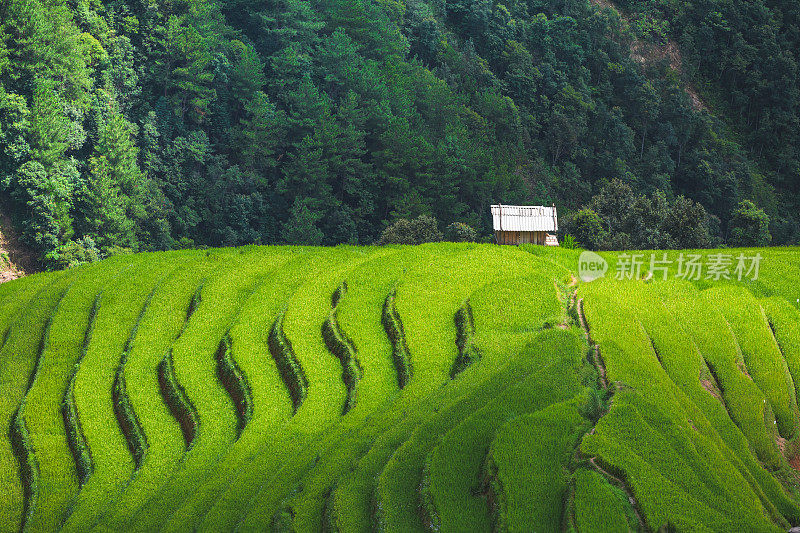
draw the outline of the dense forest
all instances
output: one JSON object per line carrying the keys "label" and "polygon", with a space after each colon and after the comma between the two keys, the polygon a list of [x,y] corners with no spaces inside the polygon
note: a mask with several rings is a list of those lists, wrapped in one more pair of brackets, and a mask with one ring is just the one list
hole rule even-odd
{"label": "dense forest", "polygon": [[[800,74],[794,55],[800,44],[800,6],[791,0],[619,0],[617,7],[585,0],[24,0],[3,0],[0,11],[0,208],[12,216],[27,240],[50,266],[129,251],[254,243],[373,243],[393,220],[429,215],[444,225],[462,222],[489,236],[489,203],[557,203],[569,228],[570,214],[591,205],[606,224],[626,208],[618,192],[663,213],[675,226],[702,225],[709,244],[725,244],[738,205],[764,211],[774,245],[800,241]],[[642,239],[616,241],[615,245],[689,245],[643,215],[638,222]],[[676,48],[671,57],[658,50]]]}

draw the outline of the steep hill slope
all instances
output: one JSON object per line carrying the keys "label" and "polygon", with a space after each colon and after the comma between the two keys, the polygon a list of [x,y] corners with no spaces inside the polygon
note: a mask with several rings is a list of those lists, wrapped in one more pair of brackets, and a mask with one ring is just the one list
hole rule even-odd
{"label": "steep hill slope", "polygon": [[21,243],[8,217],[0,213],[0,284],[35,272],[35,254]]}
{"label": "steep hill slope", "polygon": [[9,58],[0,71],[0,192],[7,198],[39,255],[59,254],[70,241],[104,252],[166,250],[192,245],[291,244],[370,244],[397,218],[431,214],[444,225],[460,221],[490,235],[489,203],[557,203],[565,215],[582,207],[610,181],[618,179],[647,195],[685,196],[701,204],[711,219],[712,238],[724,242],[734,207],[749,198],[768,213],[775,244],[798,243],[799,92],[795,3],[762,0],[681,2],[619,0],[624,17],[588,0],[446,0],[265,0],[190,0],[161,5],[135,0],[116,2],[9,0],[0,24],[0,56]]}
{"label": "steep hill slope", "polygon": [[[657,269],[633,272],[628,254],[605,254],[609,276],[591,283],[577,281],[578,253],[559,249],[439,244],[416,247],[338,248],[253,247],[121,256],[66,272],[38,274],[0,286],[0,418],[9,435],[0,440],[0,531],[226,531],[230,530],[363,531],[520,531],[534,524],[545,531],[650,529],[779,531],[800,523],[799,476],[791,466],[798,453],[800,346],[796,300],[798,249],[716,251],[693,258],[707,268],[697,280],[685,279],[686,251],[658,257]],[[737,262],[760,254],[759,272],[738,270]],[[726,280],[718,265],[730,254]]]}

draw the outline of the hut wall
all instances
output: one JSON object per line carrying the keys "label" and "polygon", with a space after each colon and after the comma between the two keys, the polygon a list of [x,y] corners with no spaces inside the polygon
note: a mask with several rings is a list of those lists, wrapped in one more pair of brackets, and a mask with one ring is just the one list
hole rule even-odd
{"label": "hut wall", "polygon": [[547,232],[508,231],[496,231],[495,234],[497,244],[508,245],[531,244],[544,245],[545,243]]}

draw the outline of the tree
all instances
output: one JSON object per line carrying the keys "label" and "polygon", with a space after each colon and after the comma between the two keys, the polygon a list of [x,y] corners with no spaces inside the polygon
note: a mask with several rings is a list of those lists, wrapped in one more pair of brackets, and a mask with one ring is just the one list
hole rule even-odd
{"label": "tree", "polygon": [[[463,221],[482,235],[490,232],[489,197],[508,203],[556,203],[565,212],[593,209],[609,233],[601,243],[589,229],[580,239],[589,247],[713,246],[729,226],[738,203],[748,196],[769,215],[773,241],[782,245],[800,239],[800,86],[798,8],[790,0],[672,2],[620,0],[626,20],[581,1],[401,0],[230,0],[226,2],[54,2],[7,0],[0,11],[0,188],[13,215],[42,253],[87,235],[106,253],[111,242],[97,233],[107,231],[138,249],[168,249],[184,238],[201,245],[294,242],[374,242],[388,223],[429,214],[446,224]],[[661,39],[666,32],[681,51],[681,69],[650,47],[644,40]],[[719,102],[712,113],[704,112],[703,96],[709,90]],[[678,69],[702,89],[698,94],[685,85]],[[307,236],[294,230],[295,223],[308,229]]]}
{"label": "tree", "polygon": [[473,242],[477,241],[477,232],[470,226],[466,224],[458,222],[455,222],[447,226],[444,233],[444,240],[451,242]]}
{"label": "tree", "polygon": [[47,268],[53,270],[58,269],[73,268],[80,265],[97,261],[103,258],[103,254],[98,250],[93,240],[88,236],[74,241],[69,241],[52,251],[47,253],[44,258]]}
{"label": "tree", "polygon": [[769,229],[770,218],[762,209],[758,208],[751,200],[743,200],[733,212],[729,223],[727,244],[734,247],[746,247],[767,246],[771,243],[772,239]]}
{"label": "tree", "polygon": [[321,217],[319,213],[309,208],[308,204],[297,197],[291,210],[290,218],[284,226],[283,233],[283,237],[286,242],[290,244],[313,245],[319,245],[322,243],[323,233],[316,225]]}
{"label": "tree", "polygon": [[29,161],[20,166],[14,176],[15,186],[13,196],[15,200],[25,206],[30,216],[23,225],[26,239],[40,251],[43,255],[53,250],[73,236],[72,221],[69,213],[71,205],[72,183],[75,178],[73,165],[56,165],[49,173],[39,161]]}
{"label": "tree", "polygon": [[[589,208],[578,213],[570,226],[571,230],[581,244],[616,250],[631,249],[705,248],[714,244],[711,228],[713,217],[699,204],[682,196],[671,202],[662,191],[657,190],[649,197],[635,193],[631,187],[617,179],[606,185],[590,202]],[[601,226],[608,229],[603,240],[596,241],[597,222],[592,212],[599,217]],[[586,224],[585,231],[577,228]]]}
{"label": "tree", "polygon": [[714,243],[711,233],[709,215],[703,206],[680,195],[669,208],[662,225],[663,229],[673,237],[676,249],[699,249],[711,247]]}
{"label": "tree", "polygon": [[606,239],[606,231],[603,226],[600,216],[593,210],[587,208],[579,211],[574,216],[569,226],[572,234],[579,244],[587,249],[593,250],[597,250]]}
{"label": "tree", "polygon": [[83,227],[85,235],[96,236],[98,245],[103,249],[107,247],[116,246],[135,248],[137,243],[135,235],[135,224],[126,214],[124,197],[120,193],[120,187],[113,174],[112,166],[104,155],[90,159],[90,172],[88,182],[84,185],[83,198],[80,206],[84,220]]}
{"label": "tree", "polygon": [[56,162],[62,159],[68,146],[69,121],[64,113],[64,103],[55,92],[55,84],[53,80],[39,78],[35,80],[32,101],[33,105],[31,109],[29,135],[32,159],[39,162],[47,169],[51,168]]}
{"label": "tree", "polygon": [[95,147],[95,153],[89,163],[90,173],[84,189],[84,197],[81,202],[84,219],[84,234],[92,236],[102,249],[115,245],[138,249],[137,231],[148,216],[145,206],[146,180],[138,166],[137,160],[138,150],[132,140],[133,128],[120,113],[115,102],[111,101],[108,105],[105,121],[100,127],[99,139]]}
{"label": "tree", "polygon": [[[603,248],[622,249],[623,244],[630,242],[630,247],[639,248],[648,248],[653,240],[648,234],[648,230],[658,225],[653,223],[653,206],[651,201],[643,195],[636,194],[630,185],[619,180],[613,180],[602,188],[593,198],[587,207],[599,215],[608,231],[607,237],[615,242],[612,244],[602,244]],[[620,236],[624,234],[626,238]]]}
{"label": "tree", "polygon": [[167,46],[170,54],[165,92],[171,94],[177,109],[182,117],[186,116],[195,122],[203,122],[212,102],[217,97],[214,85],[215,74],[211,67],[212,55],[210,39],[202,35],[194,25],[183,25],[178,17],[173,16],[168,19],[167,30]]}
{"label": "tree", "polygon": [[381,245],[392,244],[398,244],[417,245],[429,242],[439,242],[443,240],[443,234],[439,231],[437,221],[432,217],[426,215],[422,215],[411,221],[404,219],[399,219],[384,230],[377,244]]}
{"label": "tree", "polygon": [[285,143],[285,127],[286,117],[284,112],[278,109],[265,93],[258,91],[251,100],[245,104],[245,115],[240,124],[240,146],[237,147],[241,154],[241,160],[248,167],[264,173],[265,178],[270,177],[278,163],[277,158]]}

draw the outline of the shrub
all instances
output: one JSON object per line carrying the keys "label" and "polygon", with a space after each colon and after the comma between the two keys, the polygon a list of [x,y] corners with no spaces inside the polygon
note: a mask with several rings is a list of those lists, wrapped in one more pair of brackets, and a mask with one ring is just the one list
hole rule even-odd
{"label": "shrub", "polygon": [[135,253],[133,249],[125,247],[113,245],[103,248],[103,253],[104,257],[111,257],[121,255],[131,255]]}
{"label": "shrub", "polygon": [[692,249],[707,248],[713,246],[710,227],[710,216],[703,206],[694,201],[683,196],[679,196],[670,206],[662,223],[662,229],[673,237],[675,248],[687,248]]}
{"label": "shrub", "polygon": [[378,242],[379,245],[396,244],[416,245],[428,242],[439,242],[443,240],[443,236],[438,228],[438,224],[435,218],[426,215],[422,215],[417,218],[410,221],[406,219],[399,219],[385,229],[382,234]]}
{"label": "shrub", "polygon": [[769,225],[770,221],[769,217],[763,210],[759,208],[750,200],[743,200],[733,212],[729,225],[729,230],[727,244],[733,247],[763,246],[767,246],[772,242],[772,237],[769,231]]}
{"label": "shrub", "polygon": [[681,195],[671,202],[663,191],[656,190],[650,197],[634,192],[631,186],[617,179],[603,187],[586,208],[578,212],[567,226],[582,245],[590,249],[624,250],[641,249],[709,248],[716,243],[712,237],[715,233],[713,225],[717,219],[708,213],[703,206]]}
{"label": "shrub", "polygon": [[179,240],[175,241],[175,249],[179,250],[192,249],[196,247],[195,241],[183,235]]}
{"label": "shrub", "polygon": [[629,234],[622,232],[610,236],[605,239],[601,247],[602,249],[609,250],[630,250],[634,248],[633,240]]}
{"label": "shrub", "polygon": [[560,248],[571,249],[577,249],[581,246],[576,239],[570,234],[566,234],[563,238],[560,244]]}
{"label": "shrub", "polygon": [[76,241],[70,241],[45,255],[44,261],[46,266],[49,270],[59,270],[71,268],[103,259],[103,255],[97,247],[94,241],[91,237],[86,236]]}
{"label": "shrub", "polygon": [[477,232],[470,226],[466,224],[458,222],[454,222],[445,228],[445,240],[449,242],[477,242]]}
{"label": "shrub", "polygon": [[[575,240],[588,249],[594,250],[598,249],[606,238],[606,232],[602,225],[602,221],[599,215],[591,209],[586,208],[581,210],[573,217],[571,225],[571,230]],[[565,244],[567,240],[566,235],[562,247],[569,248]]]}

